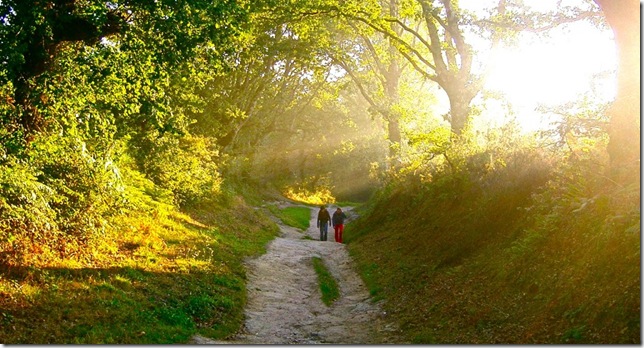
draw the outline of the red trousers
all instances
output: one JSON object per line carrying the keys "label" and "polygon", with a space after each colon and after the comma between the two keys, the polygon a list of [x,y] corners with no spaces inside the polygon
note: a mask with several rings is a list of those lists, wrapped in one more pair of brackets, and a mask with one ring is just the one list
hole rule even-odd
{"label": "red trousers", "polygon": [[344,225],[342,224],[336,224],[335,226],[334,224],[335,236],[335,241],[339,243],[342,243],[342,235],[344,227]]}

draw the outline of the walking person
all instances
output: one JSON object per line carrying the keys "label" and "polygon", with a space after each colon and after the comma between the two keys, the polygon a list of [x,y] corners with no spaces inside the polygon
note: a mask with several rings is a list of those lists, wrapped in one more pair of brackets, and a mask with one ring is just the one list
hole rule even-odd
{"label": "walking person", "polygon": [[335,241],[339,243],[342,243],[342,235],[344,227],[344,222],[347,217],[345,213],[338,207],[334,213],[332,218],[332,222],[335,232]]}
{"label": "walking person", "polygon": [[319,212],[318,211],[317,221],[317,225],[320,229],[320,241],[326,241],[327,239],[327,234],[328,228],[331,224],[331,219],[330,215],[328,211],[324,205],[322,205]]}

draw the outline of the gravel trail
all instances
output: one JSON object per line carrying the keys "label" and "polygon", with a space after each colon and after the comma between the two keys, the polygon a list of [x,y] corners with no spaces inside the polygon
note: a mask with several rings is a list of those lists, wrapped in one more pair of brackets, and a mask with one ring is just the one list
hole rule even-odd
{"label": "gravel trail", "polygon": [[[241,332],[229,340],[214,341],[196,334],[189,343],[194,344],[372,344],[397,343],[396,330],[387,320],[386,315],[377,303],[372,302],[366,287],[354,269],[353,264],[344,244],[335,243],[333,228],[329,228],[328,241],[319,241],[319,230],[316,226],[317,209],[311,209],[310,227],[304,232],[280,223],[281,235],[269,243],[266,254],[246,262],[248,277],[248,302],[245,311],[246,320]],[[329,308],[322,302],[316,274],[312,264],[312,257],[320,257],[340,286],[340,297]],[[349,207],[345,211],[349,217],[348,224],[353,214]],[[336,207],[328,207],[331,214],[335,211]]]}

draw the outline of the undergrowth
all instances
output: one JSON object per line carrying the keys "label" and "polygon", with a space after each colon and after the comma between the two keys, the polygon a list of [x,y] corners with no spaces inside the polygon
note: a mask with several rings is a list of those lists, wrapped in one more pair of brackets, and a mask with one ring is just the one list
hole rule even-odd
{"label": "undergrowth", "polygon": [[632,173],[631,180],[616,182],[610,179],[605,153],[592,146],[574,156],[563,157],[522,146],[513,146],[500,151],[485,150],[481,152],[452,156],[450,164],[429,173],[421,180],[418,175],[401,178],[387,187],[358,220],[347,226],[346,239],[350,250],[372,295],[377,299],[385,299],[385,309],[398,323],[409,341],[414,343],[503,344],[568,343],[641,344],[639,173]]}
{"label": "undergrowth", "polygon": [[59,241],[55,249],[23,238],[10,241],[28,251],[12,259],[11,244],[3,244],[4,255],[0,275],[0,342],[7,344],[157,344],[184,343],[195,333],[214,338],[224,338],[236,332],[243,321],[246,277],[242,262],[245,257],[262,253],[267,242],[277,234],[277,228],[266,216],[248,206],[242,198],[232,193],[222,196],[220,200],[192,206],[190,214],[182,213],[171,205],[155,200],[141,188],[138,194],[131,191],[130,200],[138,200],[136,206],[141,207],[110,218],[101,238],[79,241],[70,238],[66,244]]}

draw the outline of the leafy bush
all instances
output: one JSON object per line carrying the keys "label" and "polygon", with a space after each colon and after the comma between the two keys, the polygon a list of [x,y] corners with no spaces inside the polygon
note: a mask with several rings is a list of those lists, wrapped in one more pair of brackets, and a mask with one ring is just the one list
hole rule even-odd
{"label": "leafy bush", "polygon": [[38,259],[40,254],[51,252],[64,254],[70,252],[70,247],[77,251],[83,245],[105,232],[108,217],[117,211],[123,202],[122,187],[119,176],[118,170],[110,158],[106,156],[102,158],[90,153],[81,137],[52,135],[42,137],[32,142],[27,158],[21,159],[6,155],[0,174],[0,201],[2,205],[0,212],[0,229],[4,261],[17,261],[28,255],[33,259]]}
{"label": "leafy bush", "polygon": [[169,190],[174,194],[174,203],[184,205],[211,198],[220,191],[221,179],[217,157],[217,153],[213,149],[212,139],[188,135],[184,136],[167,135],[156,139],[146,139],[149,143],[146,147],[147,152],[137,154],[140,165],[144,172],[156,185]]}
{"label": "leafy bush", "polygon": [[107,153],[102,155],[89,152],[85,143],[80,137],[69,136],[65,137],[48,136],[33,144],[30,153],[31,165],[39,169],[38,180],[53,189],[57,194],[49,203],[58,216],[58,227],[64,232],[80,236],[86,233],[100,232],[104,225],[104,218],[110,215],[122,202],[121,193],[123,189],[120,179],[118,169]]}
{"label": "leafy bush", "polygon": [[56,229],[56,212],[50,207],[49,203],[55,193],[53,189],[38,181],[36,169],[22,161],[12,157],[6,158],[6,160],[0,168],[0,242],[4,246],[2,250],[6,253],[13,249],[11,246],[15,240],[17,234],[22,234],[38,241],[42,239],[47,240],[44,236]]}
{"label": "leafy bush", "polygon": [[326,204],[335,202],[335,198],[331,191],[332,187],[329,183],[329,177],[316,178],[318,177],[310,177],[298,184],[288,185],[283,188],[282,192],[284,196],[295,201],[315,205]]}

